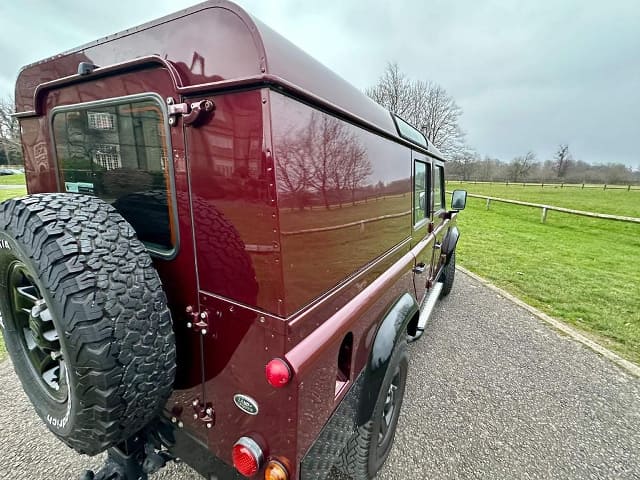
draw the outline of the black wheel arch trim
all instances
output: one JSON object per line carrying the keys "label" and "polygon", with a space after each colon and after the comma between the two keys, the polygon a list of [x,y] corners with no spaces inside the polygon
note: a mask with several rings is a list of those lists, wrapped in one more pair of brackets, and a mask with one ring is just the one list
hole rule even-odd
{"label": "black wheel arch trim", "polygon": [[407,325],[419,311],[419,306],[413,295],[404,292],[387,311],[379,325],[371,353],[364,372],[364,385],[358,412],[357,424],[362,425],[369,421],[373,412],[377,398],[394,350],[398,342],[407,342]]}
{"label": "black wheel arch trim", "polygon": [[442,242],[442,252],[448,256],[447,263],[449,262],[451,252],[454,252],[458,242],[460,234],[459,230],[457,226],[452,226],[447,232]]}

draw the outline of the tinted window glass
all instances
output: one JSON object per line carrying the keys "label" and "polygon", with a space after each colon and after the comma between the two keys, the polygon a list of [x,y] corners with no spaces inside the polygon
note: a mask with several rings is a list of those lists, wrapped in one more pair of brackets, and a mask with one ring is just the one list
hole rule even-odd
{"label": "tinted window glass", "polygon": [[423,220],[427,217],[427,203],[428,195],[427,197],[428,175],[427,164],[415,160],[414,165],[414,217],[413,215],[414,224],[416,224]]}
{"label": "tinted window glass", "polygon": [[134,228],[139,238],[149,246],[167,250],[174,246],[174,235],[171,219],[171,199],[169,189],[169,162],[163,113],[158,104],[150,100],[144,100],[105,106],[91,106],[55,113],[53,120],[53,131],[61,183],[65,191],[95,195],[113,205]]}
{"label": "tinted window glass", "polygon": [[443,168],[439,166],[434,166],[433,195],[433,212],[436,212],[440,210],[444,209],[444,198],[442,185],[442,181],[444,177],[443,172]]}
{"label": "tinted window glass", "polygon": [[400,118],[396,116],[396,121],[400,136],[426,148],[428,147],[426,139],[422,133],[418,130]]}

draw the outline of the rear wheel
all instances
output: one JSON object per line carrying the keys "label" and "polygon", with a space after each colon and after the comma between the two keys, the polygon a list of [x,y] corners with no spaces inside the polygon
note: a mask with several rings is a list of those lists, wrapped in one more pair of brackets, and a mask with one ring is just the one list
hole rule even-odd
{"label": "rear wheel", "polygon": [[377,398],[371,419],[366,423],[359,427],[342,451],[337,464],[338,469],[355,480],[370,480],[375,476],[386,460],[392,447],[404,395],[408,368],[408,360],[406,352],[406,343],[400,342],[396,347],[391,359]]}
{"label": "rear wheel", "polygon": [[77,451],[93,455],[123,441],[143,427],[157,415],[171,392],[175,371],[175,345],[170,314],[160,280],[144,247],[129,224],[109,205],[95,197],[67,194],[42,194],[10,200],[0,204],[0,305],[4,338],[16,372],[37,412],[54,434]]}

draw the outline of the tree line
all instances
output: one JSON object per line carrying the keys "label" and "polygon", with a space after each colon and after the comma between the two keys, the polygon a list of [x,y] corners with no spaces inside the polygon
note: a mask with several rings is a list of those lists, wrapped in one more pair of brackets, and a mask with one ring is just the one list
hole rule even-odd
{"label": "tree line", "polygon": [[452,180],[479,181],[554,183],[628,184],[640,184],[640,170],[634,170],[630,167],[620,163],[596,164],[591,164],[581,160],[574,159],[567,144],[560,144],[552,158],[543,160],[539,160],[534,153],[530,151],[523,155],[516,156],[508,162],[488,156],[482,157],[474,152],[461,152],[446,164],[447,178]]}
{"label": "tree line", "polygon": [[508,160],[503,160],[488,156],[483,157],[466,142],[465,134],[458,124],[463,111],[443,87],[432,81],[412,80],[402,73],[396,63],[389,63],[375,85],[364,90],[367,95],[420,130],[447,158],[446,170],[449,179],[487,181],[591,183],[624,184],[640,183],[640,168],[635,170],[621,163],[593,164],[572,157],[568,144],[559,145],[552,159],[538,159],[534,152],[529,151]]}
{"label": "tree line", "polygon": [[[446,165],[449,178],[461,180],[529,182],[597,183],[618,184],[640,183],[640,168],[635,170],[621,163],[592,164],[573,157],[567,143],[559,145],[553,158],[539,159],[531,150],[508,160],[480,155],[467,143],[465,133],[459,125],[463,110],[442,86],[432,81],[411,79],[401,71],[397,63],[389,62],[375,84],[364,90],[368,96],[421,131],[438,150],[449,160]],[[331,137],[325,150],[317,153],[321,154],[319,165],[306,159],[296,159],[290,140],[279,149],[287,154],[281,161],[291,165],[290,183],[283,185],[298,201],[312,190],[316,191],[328,205],[330,192],[356,192],[364,178],[370,174],[370,166],[366,167],[366,153],[350,138],[345,137],[346,133],[336,131],[337,125],[328,125],[326,120],[314,118],[301,134],[310,146],[317,149],[317,145],[309,143],[309,134]],[[18,165],[23,163],[18,121],[12,115],[14,107],[12,98],[0,99],[0,165]],[[336,153],[344,147],[344,152]]]}

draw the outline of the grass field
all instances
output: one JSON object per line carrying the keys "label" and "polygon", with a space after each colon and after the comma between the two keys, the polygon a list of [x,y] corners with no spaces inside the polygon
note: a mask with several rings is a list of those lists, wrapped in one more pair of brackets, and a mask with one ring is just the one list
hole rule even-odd
{"label": "grass field", "polygon": [[25,183],[25,175],[23,174],[17,174],[13,175],[4,175],[0,176],[0,185],[24,185]]}
{"label": "grass field", "polygon": [[[636,363],[640,363],[640,227],[635,224],[586,218],[550,211],[546,223],[540,223],[540,209],[496,203],[487,212],[484,200],[469,198],[467,208],[458,216],[462,234],[458,251],[459,263],[549,314],[576,326]],[[591,211],[640,217],[640,192],[620,190],[591,190],[465,184],[451,182],[447,188],[466,188],[468,192]],[[399,197],[371,203],[325,211],[304,212],[292,211],[280,214],[284,231],[340,224],[385,213],[404,211],[408,206],[408,198]],[[289,250],[296,264],[307,265],[312,269],[327,268],[326,259],[331,257],[333,263],[342,261],[334,253],[345,250],[341,246],[353,241],[354,232],[346,231],[337,236],[320,233],[307,235],[305,248]],[[346,269],[365,260],[363,255],[377,251],[374,241],[385,243],[387,239],[396,238],[405,220],[401,218],[385,222],[373,237],[363,236],[357,250],[349,249],[350,260],[342,260]],[[307,296],[307,288],[290,285],[292,298],[301,299]],[[23,194],[25,189],[0,190],[0,200]],[[322,263],[309,262],[308,251],[317,252],[312,257]],[[0,337],[0,359],[5,358],[4,346]]]}
{"label": "grass field", "polygon": [[[460,264],[475,272],[547,313],[576,326],[596,337],[599,341],[633,361],[640,364],[640,225],[587,218],[550,211],[546,224],[540,223],[540,210],[494,202],[487,211],[483,199],[468,198],[467,209],[458,216],[462,235],[458,251]],[[640,216],[640,192],[562,189],[547,189],[498,185],[480,185],[451,183],[448,188],[466,188],[469,192],[598,212]]]}
{"label": "grass field", "polygon": [[476,184],[469,182],[448,182],[447,190],[464,189],[471,193],[562,207],[593,212],[636,217],[640,217],[640,190],[624,190],[582,189],[574,187],[561,188],[557,186],[531,186],[496,184]]}

